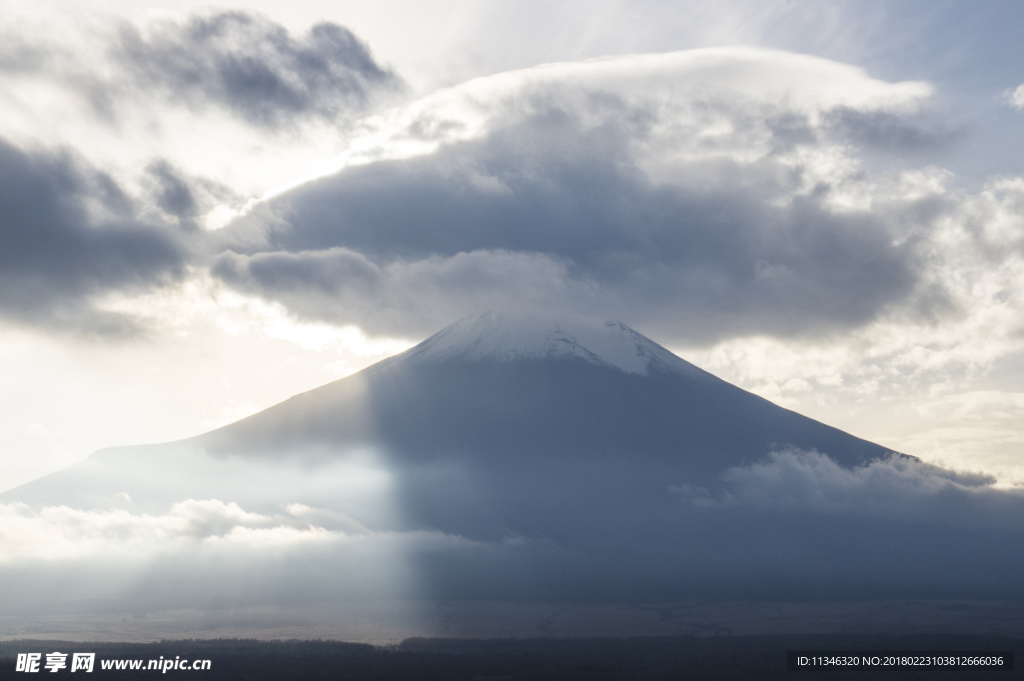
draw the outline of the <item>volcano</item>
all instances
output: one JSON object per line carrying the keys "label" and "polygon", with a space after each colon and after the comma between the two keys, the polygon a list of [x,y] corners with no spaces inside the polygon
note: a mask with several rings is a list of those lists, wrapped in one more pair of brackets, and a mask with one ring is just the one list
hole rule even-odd
{"label": "volcano", "polygon": [[[217,481],[205,473],[184,481],[173,460],[187,452],[189,469],[196,461],[318,466],[368,455],[392,469],[409,471],[404,505],[407,521],[475,537],[530,530],[479,511],[466,513],[470,489],[487,489],[488,506],[553,503],[544,490],[554,484],[561,496],[596,485],[603,474],[638,494],[664,493],[670,483],[715,487],[726,470],[758,461],[771,451],[791,447],[822,452],[849,468],[892,454],[889,450],[781,407],[719,379],[684,360],[625,325],[486,313],[456,322],[407,351],[350,376],[296,396],[249,417],[194,438],[169,444],[103,449],[81,463],[8,492],[4,497],[32,504],[58,503],[94,506],[124,494],[139,502],[195,497],[227,490],[251,503],[284,501],[281,488],[244,489],[244,481],[233,475]],[[442,469],[463,480],[444,480]],[[437,484],[415,484],[418,475]]]}
{"label": "volcano", "polygon": [[[999,587],[1022,557],[983,532],[930,523],[936,513],[915,511],[910,520],[883,511],[899,501],[851,476],[878,462],[917,461],[778,406],[704,372],[624,324],[485,314],[458,321],[407,351],[222,428],[180,442],[102,450],[82,462],[2,495],[34,508],[55,505],[157,514],[184,500],[223,500],[255,514],[325,512],[343,532],[441,536],[446,544],[405,553],[420,594],[428,598],[570,600],[644,599],[652,601],[700,597],[834,596],[855,594],[964,593],[982,584]],[[825,495],[852,495],[850,484],[868,489],[866,502],[845,516]],[[780,472],[756,467],[780,452],[801,452],[812,458]],[[773,491],[797,470],[796,493],[811,502],[794,511]],[[965,499],[982,499],[952,478],[916,472],[908,480],[937,481]],[[730,486],[753,478],[769,485],[755,495],[738,498]],[[952,556],[947,548],[952,535],[974,549]],[[891,467],[880,469],[883,481],[903,474]],[[805,488],[819,483],[829,488],[817,498]]]}

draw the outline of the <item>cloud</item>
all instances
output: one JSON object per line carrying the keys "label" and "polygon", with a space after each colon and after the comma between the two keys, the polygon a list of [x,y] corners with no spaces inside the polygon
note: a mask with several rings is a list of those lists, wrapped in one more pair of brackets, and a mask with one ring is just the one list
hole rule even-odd
{"label": "cloud", "polygon": [[[723,477],[723,489],[711,490],[685,484],[672,487],[684,507],[697,514],[695,521],[704,527],[708,549],[728,557],[730,541],[737,550],[732,560],[743,554],[760,566],[745,575],[756,580],[758,576],[803,574],[808,588],[828,592],[841,581],[847,582],[846,593],[879,593],[935,595],[1010,593],[1013,572],[1024,566],[1019,518],[1024,509],[1022,489],[997,489],[991,476],[950,471],[899,456],[854,468],[841,467],[823,453],[785,449],[751,465],[730,469]],[[722,563],[722,571],[741,574],[734,564]],[[715,547],[714,536],[728,538]]]}
{"label": "cloud", "polygon": [[[375,60],[366,45],[341,25],[321,22],[302,32],[291,31],[259,14],[242,11],[210,12],[129,22],[111,15],[14,17],[0,29],[0,98],[5,102],[0,137],[19,147],[68,148],[127,187],[136,187],[140,170],[156,161],[168,164],[196,190],[194,178],[216,178],[219,188],[230,190],[211,206],[203,206],[197,224],[214,228],[224,225],[248,200],[308,173],[345,146],[357,121],[367,114],[404,100],[409,92],[401,78]],[[151,184],[159,182],[170,192],[168,173],[151,165]],[[156,193],[153,210],[170,207],[171,193]]]}
{"label": "cloud", "polygon": [[1006,92],[1007,102],[1016,109],[1024,110],[1024,83],[1015,89]]}
{"label": "cloud", "polygon": [[[193,497],[141,510],[142,493],[115,494],[100,505],[84,509],[58,505],[0,504],[0,571],[9,587],[1,598],[7,609],[53,607],[64,613],[97,602],[144,610],[234,604],[325,602],[355,598],[526,600],[561,602],[695,598],[839,598],[1020,596],[1019,581],[1012,578],[1024,565],[1019,519],[1024,506],[1021,490],[995,489],[989,476],[945,470],[901,456],[847,469],[823,454],[789,449],[726,471],[719,486],[696,487],[674,467],[604,456],[518,458],[510,469],[507,456],[445,457],[391,465],[387,473],[404,482],[369,493],[377,505],[395,503],[400,515],[389,518],[358,498],[368,485],[317,466],[269,467],[262,472],[274,481],[271,503],[249,464],[243,475],[214,477],[206,470],[154,456],[154,464],[170,466],[183,481],[244,492],[252,503],[223,501],[234,496]],[[116,489],[116,470],[93,470]],[[153,485],[169,495],[180,489],[180,481]],[[136,451],[124,460],[143,467],[146,456]],[[72,476],[70,482],[80,487],[89,477]],[[235,465],[225,458],[207,465]]]}
{"label": "cloud", "polygon": [[0,93],[10,114],[0,124],[0,171],[6,184],[0,189],[0,318],[21,325],[109,338],[137,334],[143,325],[139,316],[124,312],[124,301],[180,281],[208,264],[199,258],[204,229],[218,228],[230,220],[253,194],[264,192],[278,174],[285,178],[310,165],[310,140],[316,136],[316,156],[335,145],[353,119],[403,91],[399,78],[373,60],[366,46],[342,26],[321,22],[300,36],[259,15],[235,11],[135,24],[100,16],[66,25],[54,19],[41,26],[15,21],[0,32]]}
{"label": "cloud", "polygon": [[164,158],[151,161],[146,167],[142,177],[143,190],[141,200],[145,205],[144,209],[189,230],[218,228],[218,214],[227,211],[230,215],[238,212],[227,207],[241,202],[240,197],[226,185],[203,177],[191,176]]}
{"label": "cloud", "polygon": [[92,304],[96,297],[109,291],[138,292],[181,278],[188,255],[180,234],[158,222],[145,222],[136,218],[137,207],[131,197],[110,177],[75,160],[71,154],[24,151],[0,140],[0,315],[23,324],[101,335],[119,335],[136,331],[130,317],[100,310]]}
{"label": "cloud", "polygon": [[368,108],[382,97],[401,93],[405,86],[399,77],[375,61],[366,45],[346,28],[326,21],[313,25],[304,36],[293,36],[286,28],[261,15],[243,11],[228,11],[191,16],[181,21],[166,19],[138,25],[122,21],[94,21],[70,34],[76,39],[50,42],[25,31],[7,30],[0,56],[0,72],[14,78],[25,75],[78,93],[107,123],[118,123],[126,107],[159,94],[162,106],[182,106],[203,111],[215,106],[253,125],[263,127],[295,127],[296,119],[312,117],[338,122]]}
{"label": "cloud", "polygon": [[457,253],[449,257],[438,256],[421,259],[396,260],[380,266],[359,252],[337,247],[321,250],[292,252],[266,252],[249,255],[228,252],[215,259],[213,274],[232,286],[282,303],[294,314],[307,319],[326,319],[335,323],[356,322],[373,333],[417,334],[440,319],[455,318],[463,309],[498,305],[503,309],[530,309],[547,304],[552,292],[570,289],[578,311],[598,311],[602,305],[589,293],[587,282],[572,282],[566,264],[545,254],[490,250]]}
{"label": "cloud", "polygon": [[214,499],[199,501],[190,499],[173,505],[167,514],[159,516],[132,513],[123,509],[97,510],[83,510],[60,506],[46,507],[35,513],[20,503],[3,505],[0,510],[5,519],[2,543],[4,552],[0,559],[4,563],[36,559],[53,560],[77,559],[87,555],[113,551],[120,553],[141,549],[152,551],[158,546],[167,551],[178,539],[196,542],[219,539],[227,541],[257,541],[261,535],[282,542],[323,538],[326,532],[323,528],[295,527],[294,523],[282,524],[281,519],[243,511],[236,503],[225,503]]}
{"label": "cloud", "polygon": [[854,468],[843,467],[823,453],[789,448],[771,453],[767,459],[749,466],[730,469],[724,476],[725,490],[717,497],[705,490],[686,486],[677,487],[677,492],[698,506],[739,506],[762,510],[781,510],[856,516],[972,527],[1016,527],[1015,515],[1024,507],[1024,493],[1020,490],[1005,490],[992,487],[996,480],[990,475],[952,471],[900,455]]}
{"label": "cloud", "polygon": [[184,22],[164,21],[151,24],[145,32],[129,24],[122,24],[118,41],[111,52],[113,62],[124,69],[136,89],[162,91],[172,101],[184,101],[197,108],[209,105],[221,106],[252,124],[264,126],[288,125],[290,117],[311,116],[334,119],[365,109],[377,91],[400,90],[403,84],[393,73],[375,62],[366,45],[344,27],[328,22],[316,24],[301,38],[293,37],[285,28],[260,15],[232,10],[205,16],[193,16]]}
{"label": "cloud", "polygon": [[479,545],[461,537],[430,530],[372,531],[343,513],[292,503],[273,513],[254,513],[235,503],[212,499],[183,499],[161,513],[145,513],[123,508],[82,510],[65,506],[47,506],[34,511],[19,503],[0,504],[0,571],[10,588],[0,597],[6,612],[21,612],[93,610],[98,602],[139,612],[190,607],[316,602],[406,598],[413,596],[415,583],[408,572],[407,557],[412,553],[431,554],[439,551],[470,550]]}
{"label": "cloud", "polygon": [[155,203],[166,213],[179,218],[191,219],[199,214],[199,208],[195,193],[186,180],[167,162],[162,160],[151,163],[147,169],[148,173],[154,184]]}
{"label": "cloud", "polygon": [[863,112],[851,107],[839,107],[828,114],[828,121],[832,128],[831,132],[841,139],[845,137],[852,143],[860,147],[891,152],[903,150],[912,151],[933,150],[948,146],[965,135],[965,130],[942,120],[920,114],[911,116],[882,111]]}
{"label": "cloud", "polygon": [[307,544],[335,544],[356,541],[404,542],[421,547],[427,546],[462,545],[469,540],[436,532],[373,532],[343,513],[294,503],[285,506],[280,513],[272,515],[248,512],[234,502],[226,503],[217,499],[189,499],[172,504],[166,513],[158,515],[134,512],[125,509],[85,510],[61,506],[48,506],[35,511],[20,503],[0,504],[0,517],[4,517],[4,527],[0,534],[0,563],[16,563],[36,560],[57,561],[115,557],[185,553],[206,548],[217,550],[271,550],[302,547]]}
{"label": "cloud", "polygon": [[[188,265],[210,270],[224,283],[246,295],[281,304],[302,320],[361,327],[371,334],[423,336],[455,318],[485,309],[527,307],[621,319],[671,343],[706,344],[755,335],[808,340],[852,333],[890,319],[917,326],[955,319],[979,307],[961,284],[974,276],[954,268],[978,268],[948,246],[986,210],[1006,213],[1013,189],[1002,189],[1004,208],[953,190],[931,170],[872,176],[862,165],[861,152],[915,151],[948,144],[957,133],[930,112],[931,87],[919,82],[885,83],[850,65],[778,51],[724,48],[554,64],[481,78],[393,109],[377,109],[350,129],[346,151],[313,178],[246,205],[246,190],[202,178],[224,174],[179,154],[131,161],[147,168],[135,197],[139,217],[196,231],[234,223],[217,235],[189,237],[198,245]],[[388,90],[386,72],[339,29],[297,37],[255,15],[227,13],[123,28],[112,51],[111,102],[136,102],[139,88],[186,89],[176,100],[199,112],[208,106],[255,123],[258,138],[233,140],[250,150],[278,135],[265,127],[302,109],[306,120],[367,112],[358,95],[330,84],[328,53],[345,73]],[[236,61],[268,74],[268,96],[248,98],[231,79]],[[967,252],[1002,253],[986,239],[974,239]],[[10,67],[33,63],[11,47]],[[155,85],[124,84],[144,71]]]}
{"label": "cloud", "polygon": [[[900,233],[899,210],[908,210],[912,201],[894,206],[849,205],[866,184],[846,138],[869,139],[872,144],[918,146],[933,143],[913,118],[929,98],[930,88],[920,83],[882,83],[851,67],[808,57],[758,50],[698,50],[543,67],[476,80],[375,119],[380,130],[355,142],[341,172],[305,184],[257,208],[224,237],[229,251],[214,270],[234,287],[285,303],[297,314],[384,329],[363,306],[316,304],[317,291],[357,291],[403,330],[425,332],[446,320],[424,323],[435,287],[412,288],[392,274],[400,268],[429,270],[439,262],[490,259],[496,272],[512,257],[546,263],[547,297],[533,303],[574,311],[602,298],[606,314],[703,342],[742,334],[815,335],[861,326],[900,304],[930,315],[945,304],[941,285],[922,295],[918,244]],[[489,297],[469,279],[461,296],[453,279],[447,293],[462,301],[457,312],[507,304],[499,287]],[[272,282],[270,274],[288,262],[288,276]],[[358,268],[322,266],[343,257]],[[532,289],[527,268],[517,284]]]}

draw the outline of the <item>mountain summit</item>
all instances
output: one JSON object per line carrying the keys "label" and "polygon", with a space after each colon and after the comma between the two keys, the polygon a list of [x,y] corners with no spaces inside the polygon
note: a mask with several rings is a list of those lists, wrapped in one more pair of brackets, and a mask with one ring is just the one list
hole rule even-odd
{"label": "mountain summit", "polygon": [[650,371],[673,372],[696,378],[701,377],[718,380],[622,323],[612,322],[597,323],[580,318],[558,319],[486,312],[478,316],[467,317],[445,328],[408,352],[408,360],[418,362],[549,360],[581,359],[599,366],[613,367],[629,374],[647,375]]}

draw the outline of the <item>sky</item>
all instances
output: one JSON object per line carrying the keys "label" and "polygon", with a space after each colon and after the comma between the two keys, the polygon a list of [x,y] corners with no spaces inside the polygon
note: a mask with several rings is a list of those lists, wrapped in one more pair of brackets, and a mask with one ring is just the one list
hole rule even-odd
{"label": "sky", "polygon": [[621,321],[716,375],[791,409],[931,463],[994,475],[1003,486],[1024,485],[1024,314],[1024,50],[1016,34],[1024,9],[1015,2],[724,2],[588,1],[254,2],[239,4],[0,1],[0,466],[0,491],[60,469],[103,447],[177,440],[226,424],[403,350],[457,319],[487,309],[541,310]]}

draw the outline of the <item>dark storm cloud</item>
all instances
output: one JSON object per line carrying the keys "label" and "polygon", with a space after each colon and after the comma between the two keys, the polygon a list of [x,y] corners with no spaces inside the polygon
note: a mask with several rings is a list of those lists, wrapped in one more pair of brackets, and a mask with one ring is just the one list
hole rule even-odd
{"label": "dark storm cloud", "polygon": [[115,62],[123,67],[138,89],[160,89],[175,100],[183,99],[194,107],[214,103],[254,124],[271,126],[296,116],[311,115],[332,118],[365,107],[375,91],[401,89],[401,82],[391,71],[377,64],[364,44],[343,26],[326,22],[315,25],[303,37],[294,37],[283,27],[263,17],[234,10],[205,17],[193,17],[182,23],[164,22],[154,25],[146,34],[130,24],[121,28],[119,42],[112,52]]}
{"label": "dark storm cloud", "polygon": [[[240,240],[261,234],[261,247],[225,244],[235,252],[223,256],[215,271],[232,285],[284,302],[304,316],[368,325],[375,331],[422,332],[431,328],[374,328],[372,309],[390,308],[394,317],[423,318],[438,296],[432,273],[440,278],[453,258],[520,255],[552,274],[531,303],[580,310],[601,297],[604,313],[701,342],[744,333],[798,334],[821,333],[863,325],[894,304],[938,307],[944,299],[940,290],[912,304],[920,264],[913,240],[895,241],[895,217],[882,210],[835,210],[827,204],[834,188],[821,182],[812,192],[786,198],[806,170],[766,160],[752,165],[721,157],[692,161],[682,171],[693,180],[660,184],[644,171],[635,146],[646,143],[644,117],[614,102],[606,102],[608,115],[597,125],[583,123],[582,116],[558,107],[542,108],[479,139],[449,145],[430,155],[355,167],[298,189],[263,209],[278,218],[261,226],[259,211],[233,229]],[[819,134],[802,117],[769,119],[770,145],[776,149],[813,144]],[[511,277],[494,290],[490,306],[505,306],[517,286],[533,288],[525,268],[522,278]],[[362,298],[360,305],[313,304],[317,294],[325,291]],[[342,257],[360,259],[359,271],[340,266],[325,269],[325,261]],[[416,291],[401,274],[412,268],[420,270]],[[458,296],[456,283],[449,278],[445,296]],[[297,292],[304,290],[313,296],[296,305]],[[480,294],[480,286],[467,281],[467,290]]]}
{"label": "dark storm cloud", "polygon": [[157,224],[144,224],[135,218],[135,204],[110,177],[82,166],[68,155],[26,152],[0,140],[0,314],[18,323],[103,335],[130,333],[136,329],[128,317],[93,309],[89,301],[96,295],[115,290],[137,292],[181,276],[186,254],[180,237],[170,228]]}

